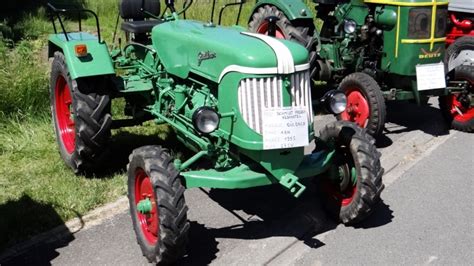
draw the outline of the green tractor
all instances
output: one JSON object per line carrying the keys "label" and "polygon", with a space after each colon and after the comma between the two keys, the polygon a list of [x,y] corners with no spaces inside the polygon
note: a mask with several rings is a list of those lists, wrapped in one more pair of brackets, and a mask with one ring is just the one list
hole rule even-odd
{"label": "green tractor", "polygon": [[427,103],[429,96],[439,96],[440,107],[454,128],[470,132],[474,131],[474,66],[463,66],[445,75],[444,63],[447,17],[447,0],[312,0],[316,3],[317,17],[323,21],[320,31],[315,28],[311,9],[301,0],[258,0],[249,21],[250,31],[295,41],[305,46],[310,52],[311,77],[315,80],[325,82],[345,92],[348,100],[346,111],[338,115],[338,119],[352,121],[365,128],[374,136],[380,134],[384,128],[386,113],[385,100],[408,100],[421,104]]}
{"label": "green tractor", "polygon": [[[299,197],[305,190],[309,180],[317,181],[324,204],[335,218],[345,224],[353,224],[362,220],[372,212],[380,200],[380,194],[383,189],[380,155],[366,131],[347,121],[339,121],[325,126],[317,137],[313,131],[313,108],[325,108],[336,114],[342,112],[346,105],[345,94],[332,90],[312,105],[308,53],[304,47],[296,43],[247,32],[239,27],[226,28],[213,24],[179,18],[193,2],[189,0],[182,11],[176,11],[172,0],[166,0],[166,12],[160,12],[160,1],[122,0],[120,4],[120,14],[124,20],[121,27],[130,42],[110,51],[101,37],[98,16],[90,10],[74,10],[58,9],[50,5],[56,33],[49,36],[49,57],[53,57],[51,75],[51,109],[60,155],[67,165],[77,174],[90,173],[101,169],[112,127],[137,125],[148,120],[168,125],[181,143],[189,149],[192,155],[179,159],[173,156],[170,147],[146,146],[135,149],[129,157],[128,172],[128,195],[130,203],[130,212],[137,240],[145,257],[151,262],[173,263],[184,254],[190,225],[187,219],[187,207],[184,195],[185,188],[201,187],[227,189],[238,189],[279,184],[295,197]],[[97,19],[97,36],[82,31],[79,23],[79,32],[65,32],[62,14],[69,12],[88,13]],[[126,102],[125,111],[129,119],[113,120],[111,113],[111,101],[120,98]],[[314,140],[315,150],[305,153],[305,146]],[[57,31],[57,20],[61,28]]]}

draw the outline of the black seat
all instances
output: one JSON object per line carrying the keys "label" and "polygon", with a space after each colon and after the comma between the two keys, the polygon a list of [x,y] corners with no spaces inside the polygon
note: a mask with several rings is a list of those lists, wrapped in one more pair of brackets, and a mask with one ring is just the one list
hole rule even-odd
{"label": "black seat", "polygon": [[153,27],[163,22],[159,20],[140,20],[138,21],[124,21],[121,26],[121,29],[127,32],[137,34],[150,32]]}
{"label": "black seat", "polygon": [[161,20],[148,19],[152,16],[141,10],[142,9],[158,17],[160,13],[160,0],[122,0],[120,3],[120,16],[125,20],[122,24],[120,28],[126,32],[135,34],[139,34],[151,32],[151,29],[162,22]]}

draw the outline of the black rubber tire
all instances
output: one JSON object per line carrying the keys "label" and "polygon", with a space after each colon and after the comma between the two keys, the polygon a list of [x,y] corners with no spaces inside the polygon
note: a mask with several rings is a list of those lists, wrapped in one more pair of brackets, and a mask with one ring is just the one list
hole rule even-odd
{"label": "black rubber tire", "polygon": [[[52,64],[50,84],[50,103],[53,123],[61,157],[68,166],[73,170],[75,174],[90,174],[95,172],[102,171],[101,166],[104,160],[103,156],[107,149],[107,145],[111,135],[111,126],[112,122],[110,97],[107,93],[105,77],[97,77],[89,79],[72,80],[63,54],[60,52],[55,52]],[[61,76],[65,79],[69,88],[72,99],[72,108],[73,118],[75,125],[75,141],[74,150],[71,154],[66,151],[65,146],[59,134],[58,121],[57,122],[55,99],[55,89],[56,81]]]}
{"label": "black rubber tire", "polygon": [[[376,150],[374,143],[374,139],[363,129],[351,122],[343,121],[337,121],[325,126],[320,132],[320,139],[337,150],[336,156],[340,158],[342,154],[352,158],[352,162],[345,163],[352,163],[356,169],[357,177],[356,190],[351,202],[347,206],[342,206],[342,201],[335,200],[333,195],[329,195],[322,185],[319,187],[323,196],[322,201],[325,208],[335,219],[347,225],[351,225],[360,222],[373,212],[380,200],[380,195],[384,187],[382,177],[384,170],[381,166],[380,159],[381,153]],[[320,180],[320,184],[326,181],[330,182],[324,175]]]}
{"label": "black rubber tire", "polygon": [[[348,91],[352,88],[358,88],[359,90],[364,96],[369,106],[369,110],[370,114],[367,123],[365,127],[369,134],[375,137],[381,134],[384,128],[386,116],[386,107],[384,98],[380,87],[376,81],[372,77],[367,74],[361,72],[357,72],[349,75],[344,78],[339,85],[338,89],[342,91],[347,95]],[[341,121],[342,116],[338,114],[337,119]]]}
{"label": "black rubber tire", "polygon": [[256,32],[261,24],[265,22],[267,17],[274,16],[278,17],[279,21],[275,24],[284,32],[285,39],[297,42],[305,47],[309,53],[309,60],[312,78],[316,80],[318,72],[317,65],[317,42],[313,36],[315,32],[315,27],[312,19],[297,20],[291,21],[288,18],[283,12],[273,5],[265,5],[258,8],[252,15],[248,24],[249,31]]}
{"label": "black rubber tire", "polygon": [[[450,66],[450,61],[457,57],[463,50],[469,50],[474,51],[474,37],[472,36],[464,36],[455,40],[446,50],[444,60],[446,66],[448,71],[451,67],[453,69],[457,66]],[[474,60],[474,59],[471,58],[471,60]],[[469,61],[468,64],[470,63]]]}
{"label": "black rubber tire", "polygon": [[[188,234],[190,225],[187,219],[187,212],[188,208],[185,201],[184,193],[185,189],[181,182],[179,173],[173,163],[172,157],[167,149],[157,146],[144,146],[134,150],[130,156],[130,161],[127,167],[128,171],[128,194],[130,205],[130,212],[136,237],[144,256],[151,262],[166,265],[174,263],[185,254],[188,241]],[[159,218],[159,229],[158,240],[155,245],[150,245],[143,234],[137,215],[137,206],[134,204],[135,200],[135,192],[134,188],[135,180],[135,171],[140,168],[144,170],[151,180],[158,207]]]}
{"label": "black rubber tire", "polygon": [[[450,127],[456,130],[473,133],[474,131],[474,118],[462,122],[454,119],[450,112],[451,108],[448,100],[449,96],[439,96],[439,103],[440,109],[443,115]],[[469,81],[470,87],[468,92],[472,95],[474,95],[474,64],[472,63],[468,65],[463,65],[457,66],[454,70],[454,80],[460,81],[462,80]],[[472,110],[472,106],[469,108]]]}

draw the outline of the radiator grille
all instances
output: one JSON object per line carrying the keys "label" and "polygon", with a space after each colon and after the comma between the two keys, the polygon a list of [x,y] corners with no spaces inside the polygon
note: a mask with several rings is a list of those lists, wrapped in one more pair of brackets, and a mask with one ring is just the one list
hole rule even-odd
{"label": "radiator grille", "polygon": [[[240,81],[238,92],[238,102],[240,111],[244,120],[250,128],[251,128],[262,135],[263,115],[264,108],[283,107],[282,86],[282,76],[277,77],[259,78],[247,78]],[[310,83],[309,71],[295,73],[290,76],[291,86],[291,98],[292,106],[297,107],[303,107],[307,110],[308,120],[311,124],[313,120],[311,100]]]}

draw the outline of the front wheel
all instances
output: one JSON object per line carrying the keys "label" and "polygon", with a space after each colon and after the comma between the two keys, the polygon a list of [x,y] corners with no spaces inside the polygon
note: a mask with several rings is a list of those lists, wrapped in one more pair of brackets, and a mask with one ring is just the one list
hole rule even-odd
{"label": "front wheel", "polygon": [[382,181],[383,169],[380,163],[380,154],[376,149],[373,143],[373,138],[362,129],[350,122],[342,121],[338,121],[328,125],[320,131],[320,139],[330,147],[334,148],[336,152],[334,156],[333,163],[326,176],[322,177],[319,184],[319,188],[323,196],[323,203],[328,212],[338,220],[347,225],[354,224],[361,221],[373,212],[380,199],[380,195],[384,187]]}
{"label": "front wheel", "polygon": [[345,77],[339,85],[339,89],[345,93],[347,98],[347,106],[346,110],[337,116],[338,120],[352,121],[362,128],[366,128],[368,133],[373,136],[377,136],[381,134],[385,125],[386,110],[385,101],[380,87],[376,81],[370,76],[364,73],[356,72]]}
{"label": "front wheel", "polygon": [[150,262],[159,263],[167,265],[175,262],[185,254],[190,225],[187,219],[187,207],[184,196],[185,189],[181,183],[178,172],[168,151],[158,146],[145,146],[134,150],[130,157],[128,168],[128,193],[130,208],[130,212],[136,237],[143,254]]}
{"label": "front wheel", "polygon": [[466,90],[460,93],[439,97],[439,105],[442,112],[447,121],[453,129],[468,132],[474,132],[474,109],[473,105],[474,97],[474,64],[468,65],[461,65],[455,68],[454,80],[459,81],[466,81],[468,82]]}

